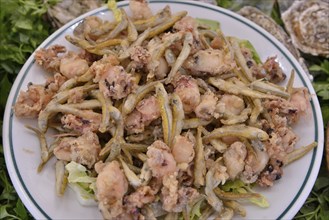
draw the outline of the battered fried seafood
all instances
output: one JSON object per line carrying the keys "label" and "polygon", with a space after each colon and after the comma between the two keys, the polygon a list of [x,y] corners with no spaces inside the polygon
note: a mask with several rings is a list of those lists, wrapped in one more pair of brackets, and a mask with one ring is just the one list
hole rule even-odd
{"label": "battered fried seafood", "polygon": [[[283,167],[306,154],[316,146],[316,141],[305,147],[295,148],[298,138],[292,128],[309,110],[310,96],[306,88],[293,88],[294,75],[293,70],[286,87],[274,84],[285,81],[286,75],[273,55],[263,63],[248,41],[225,36],[218,26],[216,30],[182,12],[172,14],[169,5],[154,15],[144,0],[130,1],[131,17],[122,9],[115,9],[115,21],[104,21],[94,16],[86,18],[74,30],[74,36],[66,36],[67,40],[82,49],[81,53],[67,51],[64,46],[54,45],[36,52],[36,63],[53,75],[44,85],[29,84],[26,92],[22,91],[14,107],[16,118],[37,118],[37,128],[28,126],[40,139],[41,161],[39,172],[52,155],[56,157],[56,193],[62,196],[67,185],[78,188],[84,197],[97,202],[104,219],[129,219],[182,218],[186,219],[231,218],[234,214],[246,216],[246,211],[240,203],[241,199],[254,201],[261,198],[262,202],[256,203],[264,207],[269,205],[261,195],[250,190],[251,183],[263,186],[271,186],[283,176]],[[56,140],[51,144],[47,144],[48,128],[57,130]],[[229,190],[231,184],[237,184],[244,189],[236,193]]]}

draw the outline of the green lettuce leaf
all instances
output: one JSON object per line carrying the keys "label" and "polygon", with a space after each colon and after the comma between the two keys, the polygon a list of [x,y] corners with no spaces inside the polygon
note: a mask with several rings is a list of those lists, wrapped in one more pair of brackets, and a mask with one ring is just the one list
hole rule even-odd
{"label": "green lettuce leaf", "polygon": [[207,19],[200,18],[196,18],[197,23],[200,25],[204,25],[209,26],[210,30],[215,31],[219,30],[220,28],[220,23],[218,21]]}
{"label": "green lettuce leaf", "polygon": [[84,166],[73,161],[69,162],[65,167],[69,174],[68,177],[68,183],[70,187],[74,190],[77,195],[77,199],[82,205],[89,206],[98,205],[95,201],[95,188],[96,178],[88,176],[87,170]]}
{"label": "green lettuce leaf", "polygon": [[[256,193],[256,192],[250,188],[253,187],[249,184],[246,184],[244,183],[240,180],[235,180],[233,181],[227,181],[224,185],[220,187],[223,191],[229,192],[240,193]],[[258,193],[256,194],[259,194],[261,196],[257,198],[255,197],[247,199],[252,203],[259,206],[259,207],[266,208],[270,205],[266,198],[262,195]]]}

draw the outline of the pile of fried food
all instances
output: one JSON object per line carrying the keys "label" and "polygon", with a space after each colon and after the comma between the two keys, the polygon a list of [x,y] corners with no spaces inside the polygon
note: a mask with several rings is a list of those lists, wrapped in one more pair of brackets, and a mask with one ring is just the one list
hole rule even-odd
{"label": "pile of fried food", "polygon": [[[39,171],[52,156],[56,156],[56,189],[58,194],[63,194],[70,177],[68,165],[75,163],[84,169],[86,175],[96,181],[88,186],[105,219],[136,219],[165,217],[171,219],[182,217],[186,219],[205,219],[212,217],[232,218],[234,214],[245,216],[246,211],[239,201],[263,198],[260,194],[254,192],[250,189],[253,185],[270,186],[282,177],[284,166],[299,158],[316,146],[316,142],[294,150],[298,138],[292,127],[309,108],[310,97],[306,88],[293,88],[294,71],[288,80],[275,57],[269,57],[263,64],[249,41],[223,35],[219,27],[213,28],[215,22],[189,17],[186,11],[172,13],[168,5],[154,15],[145,1],[130,1],[130,17],[124,10],[113,7],[115,21],[106,21],[94,16],[87,17],[74,29],[74,36],[65,36],[68,41],[81,48],[80,52],[66,51],[65,46],[53,45],[48,48],[38,50],[35,54],[36,63],[52,75],[44,85],[29,84],[27,91],[21,92],[14,108],[16,117],[27,118],[37,118],[38,128],[27,126],[36,133],[40,140],[42,161],[39,167]],[[49,128],[57,131],[56,140],[48,145],[46,133]],[[245,190],[235,191],[229,187],[237,183]],[[285,80],[289,81],[286,86],[277,85]],[[85,182],[79,186],[87,186]]]}

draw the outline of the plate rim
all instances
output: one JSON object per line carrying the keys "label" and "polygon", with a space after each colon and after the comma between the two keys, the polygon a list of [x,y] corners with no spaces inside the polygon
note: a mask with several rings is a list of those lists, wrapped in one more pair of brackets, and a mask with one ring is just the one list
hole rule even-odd
{"label": "plate rim", "polygon": [[[13,185],[24,204],[34,217],[51,219],[34,199],[25,185],[18,169],[13,148],[12,137],[13,110],[12,107],[16,101],[23,82],[30,69],[35,62],[34,55],[36,50],[49,45],[60,36],[63,32],[82,21],[85,17],[108,11],[107,6],[104,6],[97,9],[93,10],[78,17],[57,30],[41,43],[39,47],[32,53],[20,71],[11,89],[6,105],[3,123],[3,144],[6,166]],[[290,202],[288,207],[282,212],[278,219],[287,218],[292,218],[297,212],[305,201],[307,197],[301,195],[309,194],[313,186],[319,171],[321,161],[315,161],[315,158],[322,157],[324,141],[324,134],[323,129],[322,114],[319,108],[319,103],[317,97],[312,97],[311,102],[315,131],[315,135],[314,140],[318,140],[318,146],[312,152],[312,156],[308,170],[302,185],[292,201]],[[299,75],[303,85],[309,89],[311,94],[315,94],[314,89],[309,80],[305,72],[301,67],[299,63],[285,47],[285,46],[265,30],[259,26],[238,14],[223,8],[200,2],[190,1],[160,0],[151,0],[150,3],[184,4],[200,7],[223,14],[237,20],[260,34],[268,40],[283,54],[285,58],[296,71],[297,74]],[[123,1],[118,3],[118,7],[124,7],[128,5],[128,1]],[[9,170],[13,170],[16,172],[9,172]],[[293,210],[297,209],[297,211],[290,211]]]}

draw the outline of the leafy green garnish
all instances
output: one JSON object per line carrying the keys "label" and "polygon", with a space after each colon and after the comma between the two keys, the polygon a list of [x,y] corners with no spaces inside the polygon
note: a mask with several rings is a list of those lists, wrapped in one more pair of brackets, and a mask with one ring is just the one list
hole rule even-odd
{"label": "leafy green garnish", "polygon": [[315,79],[313,83],[313,86],[316,92],[320,102],[321,110],[322,112],[324,125],[326,126],[329,120],[329,101],[328,103],[329,97],[329,60],[324,60],[318,64],[313,64],[315,65],[310,66],[309,70],[312,72],[315,77]]}
{"label": "leafy green garnish", "polygon": [[45,1],[41,0],[0,0],[1,9],[0,12],[0,63],[0,84],[1,92],[0,105],[2,109],[5,105],[9,90],[20,68],[25,62],[28,57],[43,40],[48,37],[51,30],[50,25],[41,18],[46,13],[49,6],[57,2],[59,0],[49,0]]}
{"label": "leafy green garnish", "polygon": [[319,72],[321,71],[325,73],[325,75],[326,73],[329,80],[329,60],[325,60],[319,65],[314,65],[310,66],[309,70],[312,71]]}
{"label": "leafy green garnish", "polygon": [[207,19],[200,18],[196,18],[197,23],[200,25],[205,25],[209,27],[211,29],[209,30],[216,31],[220,29],[220,23],[218,21]]}
{"label": "leafy green garnish", "polygon": [[69,162],[65,167],[69,174],[68,177],[68,182],[70,187],[76,192],[79,202],[83,205],[93,205],[95,204],[94,197],[96,178],[88,176],[87,170],[84,166],[73,161]]}
{"label": "leafy green garnish", "polygon": [[328,219],[329,213],[329,176],[325,175],[317,178],[316,182],[311,193],[297,215],[296,215],[294,219],[306,219],[304,220],[313,219]]}
{"label": "leafy green garnish", "polygon": [[[228,181],[222,186],[221,187],[222,190],[227,192],[242,193],[254,193],[256,192],[251,189],[252,186],[248,184],[243,183],[241,180],[236,180],[232,181]],[[258,193],[261,196],[257,198],[256,197],[250,198],[248,200],[253,203],[259,206],[264,208],[269,207],[269,204],[266,198],[262,195]]]}
{"label": "leafy green garnish", "polygon": [[1,144],[0,147],[0,193],[1,191],[0,198],[0,219],[19,219],[23,220],[31,218],[26,209],[17,195],[14,188],[11,183],[7,174],[6,171],[3,153],[3,148]]}
{"label": "leafy green garnish", "polygon": [[319,96],[324,100],[329,100],[329,82],[325,83],[327,82],[315,82],[317,83],[313,83],[313,86],[318,96]]}

